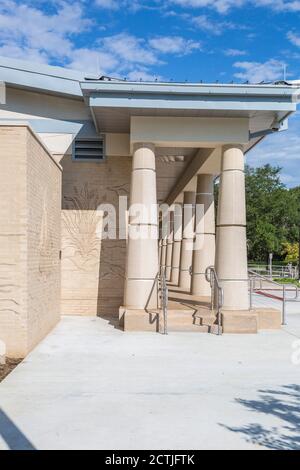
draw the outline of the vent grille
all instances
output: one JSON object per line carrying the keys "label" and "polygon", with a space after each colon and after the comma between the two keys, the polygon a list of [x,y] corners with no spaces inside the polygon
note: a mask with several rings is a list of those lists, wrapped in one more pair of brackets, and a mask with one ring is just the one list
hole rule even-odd
{"label": "vent grille", "polygon": [[99,137],[97,138],[80,138],[75,139],[73,156],[75,161],[103,161],[105,158],[105,152],[104,137]]}

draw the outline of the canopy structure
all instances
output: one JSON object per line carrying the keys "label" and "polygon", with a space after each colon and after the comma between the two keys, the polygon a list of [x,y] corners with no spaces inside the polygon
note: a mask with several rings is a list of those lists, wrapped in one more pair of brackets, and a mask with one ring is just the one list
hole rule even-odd
{"label": "canopy structure", "polygon": [[[178,288],[207,301],[211,296],[210,286],[205,276],[206,268],[213,265],[219,284],[224,293],[223,313],[224,317],[223,326],[229,330],[254,332],[263,320],[256,320],[250,311],[248,285],[245,186],[245,154],[268,135],[287,130],[289,117],[296,111],[300,96],[300,81],[256,84],[133,82],[105,77],[87,77],[84,73],[45,65],[36,65],[0,57],[0,80],[6,84],[7,102],[0,106],[0,126],[26,124],[32,128],[54,157],[63,163],[63,191],[68,201],[77,200],[81,187],[85,197],[102,194],[86,204],[86,211],[96,210],[99,202],[112,200],[120,190],[131,195],[129,207],[138,204],[146,208],[145,214],[128,218],[128,238],[126,246],[126,269],[122,266],[111,266],[110,261],[115,252],[111,251],[105,262],[109,267],[103,279],[113,279],[109,298],[114,297],[116,286],[124,284],[120,309],[120,319],[125,322],[125,329],[154,329],[158,326],[150,320],[146,306],[153,308],[157,299],[153,285],[160,267],[167,269],[169,281],[175,282]],[[102,259],[97,272],[93,271],[98,263],[85,264],[90,270],[82,283],[81,263],[70,271],[70,261],[66,255],[63,293],[70,309],[81,294],[84,306],[87,302],[98,310],[97,280]],[[163,203],[167,205],[170,218],[174,220],[177,205],[204,208],[201,224],[197,224],[195,214],[184,214],[180,226],[161,234],[161,252],[158,260],[158,237],[160,219],[157,208]],[[220,184],[217,219],[214,215],[214,179],[220,176]],[[198,237],[202,242],[192,253],[188,246]],[[132,235],[137,226],[143,236],[136,240]],[[100,155],[98,167],[89,157]],[[81,228],[75,238],[79,241],[85,229]],[[73,278],[77,280],[77,289],[72,290]],[[67,240],[69,227],[63,234]],[[124,269],[124,275],[115,279]]]}

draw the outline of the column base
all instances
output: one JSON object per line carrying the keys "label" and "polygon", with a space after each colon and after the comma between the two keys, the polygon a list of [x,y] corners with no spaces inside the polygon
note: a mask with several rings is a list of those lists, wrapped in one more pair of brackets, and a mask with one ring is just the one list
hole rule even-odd
{"label": "column base", "polygon": [[159,332],[159,311],[148,312],[142,309],[132,309],[124,307],[120,307],[119,311],[119,315],[120,325],[123,327],[124,331],[132,331],[139,332],[137,331],[152,332]]}
{"label": "column base", "polygon": [[255,334],[259,332],[259,330],[266,330],[281,329],[282,315],[280,310],[275,309],[259,308],[259,309],[239,311],[222,311],[222,317],[223,333],[232,334]]}
{"label": "column base", "polygon": [[[282,315],[280,311],[275,309],[264,309],[262,308],[249,311],[230,311],[222,312],[222,330],[224,334],[256,334],[261,330],[276,330],[281,328]],[[195,309],[178,307],[169,309],[168,320],[168,331],[186,331],[217,334],[218,329],[217,324],[216,313],[206,308],[201,308],[195,313]],[[154,333],[163,332],[163,315],[161,310],[146,311],[141,309],[132,309],[124,307],[120,307],[119,312],[120,325],[125,331],[142,332],[152,332]]]}

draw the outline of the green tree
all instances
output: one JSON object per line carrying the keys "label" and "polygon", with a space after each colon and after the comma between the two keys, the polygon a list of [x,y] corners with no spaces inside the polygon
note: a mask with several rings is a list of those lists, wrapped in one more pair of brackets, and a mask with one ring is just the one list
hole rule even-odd
{"label": "green tree", "polygon": [[[281,168],[272,166],[268,164],[261,167],[255,168],[246,166],[245,172],[247,217],[247,237],[249,258],[254,261],[267,261],[268,257],[271,252],[275,255],[275,259],[284,260],[283,250],[286,243],[294,244],[300,242],[300,186],[295,188],[289,189],[281,182],[280,176]],[[219,183],[215,184],[215,194],[216,206],[218,202]]]}
{"label": "green tree", "polygon": [[247,212],[247,235],[248,241],[249,257],[254,260],[267,260],[268,255],[271,251],[277,258],[282,258],[282,248],[284,243],[295,243],[298,239],[299,233],[298,214],[299,206],[298,191],[288,190],[280,180],[281,167],[273,167],[269,164],[258,168],[254,168],[246,167],[246,190]]}
{"label": "green tree", "polygon": [[296,240],[297,238],[296,244],[298,244],[298,265],[299,281],[300,279],[300,186],[293,188],[290,190],[292,195],[295,199],[298,209],[297,220],[295,226],[296,224],[296,228],[295,230],[297,235],[296,236]]}
{"label": "green tree", "polygon": [[298,262],[299,256],[299,244],[297,243],[291,243],[285,242],[283,245],[283,251],[282,253],[285,257],[285,261],[294,263]]}

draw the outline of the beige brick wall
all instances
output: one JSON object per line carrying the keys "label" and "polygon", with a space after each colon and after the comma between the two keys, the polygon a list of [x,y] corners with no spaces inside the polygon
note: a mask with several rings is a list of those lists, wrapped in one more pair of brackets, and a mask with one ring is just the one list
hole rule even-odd
{"label": "beige brick wall", "polygon": [[0,180],[0,339],[6,343],[8,356],[15,357],[24,357],[50,330],[59,321],[60,309],[60,263],[59,259],[60,241],[61,181],[61,171],[49,154],[26,126],[0,126],[0,163],[1,167]]}
{"label": "beige brick wall", "polygon": [[32,134],[28,132],[27,137],[27,197],[28,211],[27,256],[28,296],[28,326],[30,334],[28,338],[29,350],[58,322],[60,315],[61,263],[60,259],[61,237],[61,185],[62,175],[59,168],[44,150]]}
{"label": "beige brick wall", "polygon": [[62,306],[61,310],[62,314],[88,315],[106,317],[117,317],[119,308],[123,301],[126,250],[126,241],[121,239],[111,240],[101,240],[101,236],[97,236],[97,228],[101,227],[101,217],[96,210],[100,203],[112,203],[118,210],[118,196],[128,196],[129,192],[131,168],[131,158],[127,156],[122,157],[112,156],[102,163],[75,162],[67,155],[62,158],[61,163],[63,167],[62,202]]}

